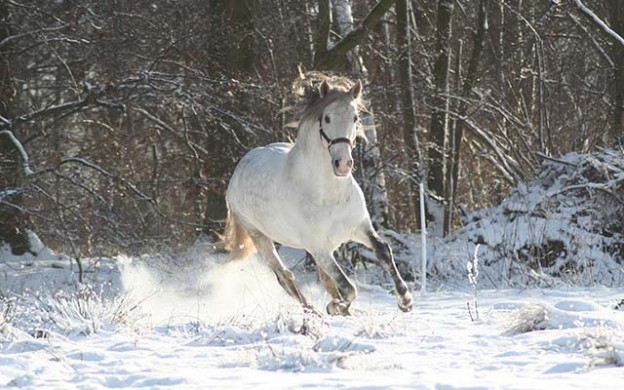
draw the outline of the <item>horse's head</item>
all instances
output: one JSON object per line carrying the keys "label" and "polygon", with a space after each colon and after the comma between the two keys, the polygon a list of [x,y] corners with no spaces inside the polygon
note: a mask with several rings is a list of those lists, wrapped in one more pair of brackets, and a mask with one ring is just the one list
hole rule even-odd
{"label": "horse's head", "polygon": [[351,173],[353,166],[353,162],[352,151],[354,147],[359,128],[358,123],[359,119],[358,110],[362,88],[362,83],[358,80],[349,90],[336,89],[332,89],[329,84],[325,81],[321,84],[320,89],[321,101],[327,99],[327,104],[323,107],[318,119],[320,136],[329,153],[331,165],[335,175],[339,177],[346,177]]}

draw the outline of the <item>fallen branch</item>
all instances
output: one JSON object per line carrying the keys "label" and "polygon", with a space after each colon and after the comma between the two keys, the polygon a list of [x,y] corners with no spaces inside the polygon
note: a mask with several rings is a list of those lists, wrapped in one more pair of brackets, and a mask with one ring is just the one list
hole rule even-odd
{"label": "fallen branch", "polygon": [[599,183],[589,183],[585,184],[571,185],[554,192],[548,194],[548,197],[553,197],[564,193],[565,192],[581,189],[587,190],[588,191],[593,190],[597,190],[605,193],[613,197],[616,201],[624,206],[624,200],[618,196],[618,195],[611,191],[609,187],[605,184]]}

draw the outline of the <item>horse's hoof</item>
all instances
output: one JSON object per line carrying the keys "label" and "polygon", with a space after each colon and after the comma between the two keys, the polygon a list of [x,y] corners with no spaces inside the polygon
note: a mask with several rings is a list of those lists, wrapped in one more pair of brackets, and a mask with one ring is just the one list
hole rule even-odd
{"label": "horse's hoof", "polygon": [[397,299],[398,306],[400,310],[404,312],[408,312],[412,310],[413,306],[413,299],[412,294],[408,291],[402,296],[398,296]]}
{"label": "horse's hoof", "polygon": [[345,302],[337,300],[331,300],[333,301],[329,302],[326,308],[328,314],[334,316],[340,315],[344,316],[348,316],[350,315],[349,308],[349,304]]}

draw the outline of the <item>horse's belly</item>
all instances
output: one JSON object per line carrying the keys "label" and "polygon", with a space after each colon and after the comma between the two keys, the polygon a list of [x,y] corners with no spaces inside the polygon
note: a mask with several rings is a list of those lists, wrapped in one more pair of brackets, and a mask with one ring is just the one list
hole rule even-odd
{"label": "horse's belly", "polygon": [[361,222],[361,218],[357,217],[357,213],[350,212],[346,209],[331,207],[323,207],[316,202],[302,200],[295,196],[283,197],[278,201],[267,204],[265,209],[254,209],[251,217],[255,227],[274,241],[287,246],[303,249],[312,252],[334,250],[341,244],[349,240],[353,231]]}

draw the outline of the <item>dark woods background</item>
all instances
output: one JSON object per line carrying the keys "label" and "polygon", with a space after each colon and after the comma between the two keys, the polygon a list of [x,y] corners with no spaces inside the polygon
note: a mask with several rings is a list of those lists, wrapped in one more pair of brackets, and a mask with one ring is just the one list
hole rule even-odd
{"label": "dark woods background", "polygon": [[[427,183],[428,215],[439,235],[454,231],[465,212],[499,203],[511,187],[530,178],[544,158],[617,146],[623,130],[624,84],[624,46],[571,1],[519,0],[235,0],[69,1],[0,0],[0,241],[9,242],[15,254],[30,250],[25,231],[32,228],[48,246],[78,256],[185,246],[218,228],[225,214],[223,197],[227,181],[238,159],[250,148],[293,137],[297,110],[302,103],[295,94],[302,73],[310,84],[330,73],[364,80],[368,112],[362,119],[371,143],[358,146],[358,178],[365,190],[374,219],[380,225],[400,231],[414,231],[418,226],[417,183]],[[624,34],[624,10],[620,0],[587,0],[583,3],[620,36]],[[22,158],[20,144],[30,160]]]}

